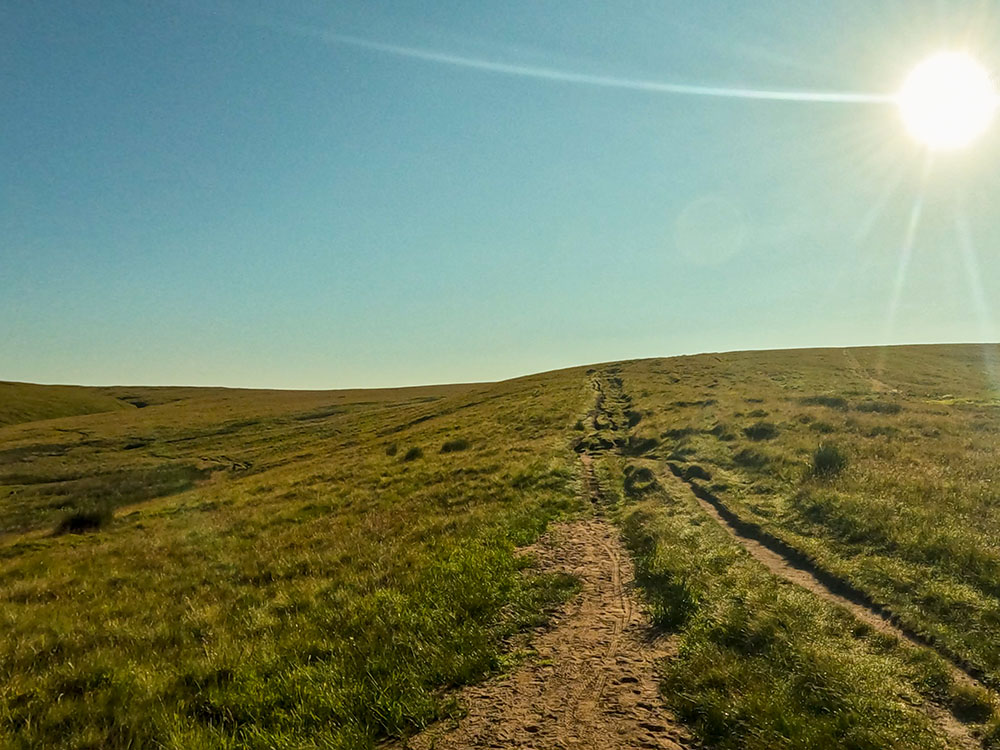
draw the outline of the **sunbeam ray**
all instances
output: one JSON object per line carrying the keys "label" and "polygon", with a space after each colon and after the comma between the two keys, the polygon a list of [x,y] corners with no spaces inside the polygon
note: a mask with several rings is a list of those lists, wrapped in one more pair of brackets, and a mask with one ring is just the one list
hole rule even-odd
{"label": "sunbeam ray", "polygon": [[825,287],[822,299],[823,306],[831,304],[840,285],[852,274],[862,277],[873,262],[869,254],[864,252],[864,245],[874,227],[883,214],[899,187],[905,173],[902,168],[898,168],[889,175],[865,216],[851,236],[851,246],[854,252],[850,261],[843,263]]}
{"label": "sunbeam ray", "polygon": [[[969,288],[978,318],[980,338],[983,342],[996,342],[996,332],[993,322],[991,309],[983,287],[978,257],[972,238],[972,232],[963,204],[957,206],[955,219],[956,233],[964,267],[968,278]],[[982,350],[985,374],[995,393],[1000,390],[1000,361],[996,347],[985,343]]]}
{"label": "sunbeam ray", "polygon": [[905,173],[902,168],[898,168],[890,175],[875,201],[871,205],[860,222],[852,238],[855,244],[858,245],[867,240],[873,228],[884,213],[886,208],[898,189]]}
{"label": "sunbeam ray", "polygon": [[[884,339],[887,344],[891,344],[894,330],[896,317],[912,254],[917,231],[922,213],[927,183],[931,169],[932,157],[928,150],[923,168],[918,192],[911,210],[905,233],[890,297],[884,334]],[[884,366],[884,352],[880,357],[876,370],[880,374]]]}

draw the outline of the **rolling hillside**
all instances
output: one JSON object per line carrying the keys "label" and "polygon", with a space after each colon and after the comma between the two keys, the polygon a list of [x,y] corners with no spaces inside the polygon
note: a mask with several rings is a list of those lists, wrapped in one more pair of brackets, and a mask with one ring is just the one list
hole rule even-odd
{"label": "rolling hillside", "polygon": [[[3,413],[31,418],[0,428],[0,734],[5,747],[369,747],[386,740],[402,741],[450,716],[467,738],[495,679],[474,693],[454,691],[496,675],[531,669],[535,682],[547,680],[540,627],[568,627],[600,589],[585,567],[554,568],[546,545],[564,529],[589,529],[565,555],[586,561],[614,528],[632,554],[637,592],[651,637],[671,645],[632,662],[656,666],[660,690],[638,727],[671,726],[669,742],[724,748],[1000,747],[996,691],[1000,684],[1000,513],[1000,399],[990,373],[998,347],[939,346],[738,353],[630,361],[575,368],[498,383],[371,391],[298,392],[179,388],[78,389],[38,386],[6,391]],[[536,737],[563,720],[556,714],[522,719]],[[469,746],[444,733],[438,747]]]}
{"label": "rolling hillside", "polygon": [[33,421],[135,408],[127,402],[101,392],[97,389],[75,386],[49,386],[26,383],[0,382],[0,427]]}

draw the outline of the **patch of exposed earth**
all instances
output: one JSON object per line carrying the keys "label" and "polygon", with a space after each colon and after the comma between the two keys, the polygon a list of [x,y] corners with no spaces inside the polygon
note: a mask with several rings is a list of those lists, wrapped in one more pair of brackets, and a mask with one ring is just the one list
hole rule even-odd
{"label": "patch of exposed earth", "polygon": [[[531,640],[534,657],[509,674],[463,690],[458,696],[468,714],[457,723],[443,722],[410,739],[404,746],[413,750],[453,750],[475,748],[584,748],[588,750],[624,748],[678,749],[696,746],[674,720],[659,694],[656,661],[671,656],[670,642],[653,634],[634,593],[633,566],[614,526],[598,515],[572,523],[555,525],[531,550],[545,571],[573,574],[580,582],[580,592],[557,613],[551,625]],[[589,462],[585,460],[586,481],[590,490]]]}

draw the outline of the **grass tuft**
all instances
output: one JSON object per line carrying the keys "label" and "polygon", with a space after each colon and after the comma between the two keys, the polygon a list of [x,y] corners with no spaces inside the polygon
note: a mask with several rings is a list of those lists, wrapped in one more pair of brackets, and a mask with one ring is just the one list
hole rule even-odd
{"label": "grass tuft", "polygon": [[993,699],[987,690],[975,685],[964,685],[953,685],[948,696],[948,704],[957,718],[967,723],[982,723],[988,721],[992,716],[994,709]]}
{"label": "grass tuft", "polygon": [[658,484],[652,471],[646,467],[637,467],[630,465],[624,469],[624,489],[627,494],[634,497],[638,497],[654,489]]}
{"label": "grass tuft", "polygon": [[747,438],[754,441],[770,440],[775,438],[779,435],[779,430],[777,426],[771,422],[759,421],[743,429],[743,431]]}
{"label": "grass tuft", "polygon": [[445,453],[457,452],[466,450],[471,446],[468,440],[464,438],[454,438],[443,443],[440,452]]}
{"label": "grass tuft", "polygon": [[813,475],[822,478],[829,478],[838,475],[846,468],[848,461],[847,457],[839,447],[831,443],[821,443],[813,454],[812,469]]}

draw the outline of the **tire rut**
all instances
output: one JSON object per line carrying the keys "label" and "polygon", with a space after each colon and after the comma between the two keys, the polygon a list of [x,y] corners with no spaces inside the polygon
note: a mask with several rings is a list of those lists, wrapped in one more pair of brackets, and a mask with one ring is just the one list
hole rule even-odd
{"label": "tire rut", "polygon": [[[683,492],[690,493],[705,513],[721,526],[743,547],[772,573],[850,611],[857,619],[875,629],[890,634],[916,647],[932,649],[944,658],[956,683],[986,688],[996,698],[996,693],[983,683],[979,670],[940,646],[903,627],[893,619],[892,613],[873,602],[862,592],[817,565],[798,550],[753,523],[744,520],[717,497],[693,479],[684,476],[680,467],[671,461],[665,462],[669,472],[658,471],[664,464],[655,454],[633,455],[629,459],[639,464],[645,464],[657,474],[663,474]],[[973,735],[969,727],[948,709],[928,701],[921,708],[947,738],[951,746],[971,750],[983,746]],[[616,372],[609,371],[595,375],[590,384],[596,394],[593,424],[597,426],[599,412],[617,429],[608,402],[630,404],[631,400]],[[607,441],[622,455],[621,447],[628,441],[624,430],[615,429],[614,439]]]}
{"label": "tire rut", "polygon": [[[692,495],[703,511],[725,530],[755,559],[762,564],[773,574],[849,611],[860,621],[881,632],[890,634],[916,647],[940,651],[913,633],[897,625],[888,613],[868,601],[863,595],[811,563],[802,559],[802,555],[782,541],[772,537],[755,525],[742,520],[718,498],[693,481],[682,477],[678,467],[668,462],[669,471],[661,474],[677,488]],[[929,702],[923,705],[923,710],[956,747],[972,749],[982,748],[982,744],[971,733],[968,727],[945,708]],[[978,686],[990,690],[961,665],[942,653],[955,681],[960,684]]]}

